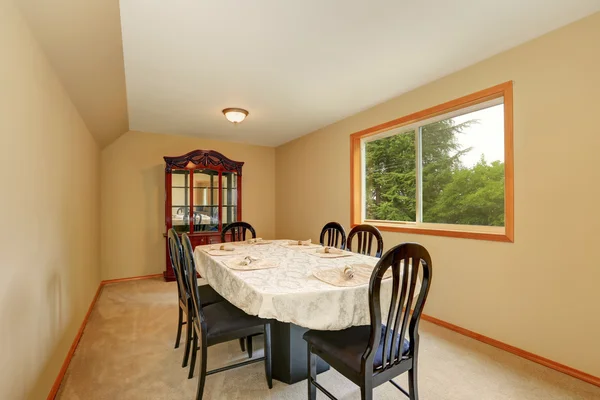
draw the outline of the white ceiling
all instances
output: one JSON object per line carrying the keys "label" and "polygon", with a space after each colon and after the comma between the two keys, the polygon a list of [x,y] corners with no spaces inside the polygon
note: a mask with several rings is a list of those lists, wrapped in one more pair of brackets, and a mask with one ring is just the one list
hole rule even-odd
{"label": "white ceiling", "polygon": [[[339,120],[599,10],[600,0],[297,0],[120,0],[130,129],[276,146]],[[220,111],[227,107],[241,107],[251,112],[246,121],[236,127],[226,121]]]}

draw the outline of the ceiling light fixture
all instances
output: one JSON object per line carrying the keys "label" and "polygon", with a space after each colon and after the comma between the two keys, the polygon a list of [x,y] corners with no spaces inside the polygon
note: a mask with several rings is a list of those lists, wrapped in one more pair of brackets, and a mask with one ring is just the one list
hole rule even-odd
{"label": "ceiling light fixture", "polygon": [[234,124],[237,124],[243,121],[247,116],[249,114],[248,111],[240,108],[227,108],[222,110],[223,113],[227,119],[228,120]]}

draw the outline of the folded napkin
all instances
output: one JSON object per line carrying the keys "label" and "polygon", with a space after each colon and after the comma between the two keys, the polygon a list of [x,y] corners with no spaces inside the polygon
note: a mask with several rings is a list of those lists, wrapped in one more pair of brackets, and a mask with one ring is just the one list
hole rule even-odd
{"label": "folded napkin", "polygon": [[256,262],[260,260],[259,259],[251,256],[245,256],[240,262],[239,260],[239,265],[243,266],[247,266],[251,264],[252,262]]}
{"label": "folded napkin", "polygon": [[314,253],[310,253],[322,258],[332,258],[349,257],[354,255],[353,253],[345,251],[332,247],[324,247],[323,249],[319,249]]}
{"label": "folded napkin", "polygon": [[213,246],[203,248],[203,251],[212,256],[227,256],[235,254],[235,249],[232,245],[226,244],[221,244],[219,245],[211,245]]}
{"label": "folded napkin", "polygon": [[278,266],[278,265],[268,260],[263,260],[250,256],[246,256],[228,260],[223,262],[224,265],[231,269],[236,270],[243,270],[247,271],[252,270],[256,270],[274,268]]}
{"label": "folded napkin", "polygon": [[233,246],[226,244],[221,244],[219,245],[214,245],[209,249],[213,250],[232,251],[234,251],[235,250]]}
{"label": "folded napkin", "polygon": [[[351,287],[365,285],[369,283],[374,266],[366,264],[350,264],[342,267],[337,267],[318,270],[313,271],[313,275],[318,279],[329,284],[340,287]],[[384,275],[384,279],[389,279],[392,275],[392,270],[388,269]]]}
{"label": "folded napkin", "polygon": [[340,254],[344,252],[340,249],[333,247],[329,247],[327,246],[317,251],[318,253],[329,254]]}
{"label": "folded napkin", "polygon": [[346,265],[344,268],[343,273],[344,277],[348,280],[352,279],[354,276],[354,268],[350,265]]}
{"label": "folded napkin", "polygon": [[311,239],[310,239],[302,241],[303,240],[292,240],[288,241],[288,245],[293,246],[310,246],[311,244]]}
{"label": "folded napkin", "polygon": [[269,244],[273,242],[270,240],[264,240],[261,238],[251,238],[253,239],[248,239],[246,242],[249,244],[253,244],[260,245]]}

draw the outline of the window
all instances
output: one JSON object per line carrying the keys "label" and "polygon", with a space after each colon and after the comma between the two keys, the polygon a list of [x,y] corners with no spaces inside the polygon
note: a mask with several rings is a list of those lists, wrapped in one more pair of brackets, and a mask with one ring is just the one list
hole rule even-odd
{"label": "window", "polygon": [[513,241],[512,91],[512,81],[351,135],[352,205],[352,224],[367,223],[373,224],[384,230],[501,241]]}

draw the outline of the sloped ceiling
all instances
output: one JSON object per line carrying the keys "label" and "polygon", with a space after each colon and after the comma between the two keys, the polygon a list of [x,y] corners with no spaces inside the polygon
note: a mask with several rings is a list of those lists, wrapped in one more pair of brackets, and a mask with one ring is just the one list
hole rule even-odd
{"label": "sloped ceiling", "polygon": [[[120,0],[65,0],[15,0],[88,127],[103,148],[129,129],[276,146],[349,116],[600,10],[600,0],[454,0],[369,0],[312,0],[294,1],[272,0]],[[237,126],[228,123],[220,112],[225,107],[242,107],[251,111],[248,120]]]}
{"label": "sloped ceiling", "polygon": [[129,130],[120,17],[119,0],[18,0],[21,11],[88,128],[100,146],[104,147]]}

